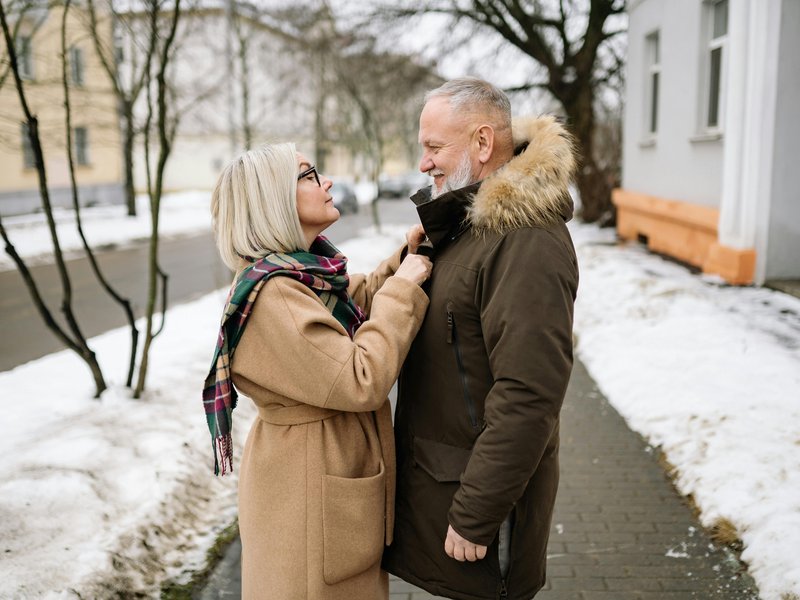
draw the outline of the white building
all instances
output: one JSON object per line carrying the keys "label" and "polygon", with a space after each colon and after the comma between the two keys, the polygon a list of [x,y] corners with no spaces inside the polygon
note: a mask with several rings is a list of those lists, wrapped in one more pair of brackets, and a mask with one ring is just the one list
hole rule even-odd
{"label": "white building", "polygon": [[800,178],[797,173],[800,148],[800,0],[629,0],[629,42],[622,188],[613,193],[618,212],[618,231],[624,238],[645,238],[650,248],[719,275],[731,283],[742,284],[800,278]]}
{"label": "white building", "polygon": [[[313,154],[314,102],[317,96],[310,74],[303,71],[276,27],[248,13],[230,17],[222,7],[189,9],[180,15],[172,58],[167,71],[174,113],[178,119],[176,134],[164,178],[164,190],[212,189],[223,166],[245,149],[244,130],[249,128],[253,147],[272,141],[295,141],[301,151]],[[136,68],[137,48],[148,35],[146,14],[126,14],[127,24],[118,28],[125,59],[118,65],[121,70]],[[146,190],[146,178],[144,144],[138,143],[134,160],[136,188],[140,191]],[[144,123],[147,112],[147,98],[143,91],[136,106],[137,122]],[[152,134],[150,154],[151,169],[156,164],[158,150],[156,134]],[[248,110],[242,109],[245,95],[248,99]]]}
{"label": "white building", "polygon": [[[330,177],[351,179],[368,176],[368,152],[347,147],[337,137],[343,110],[354,110],[337,104],[342,88],[330,63],[334,57],[301,49],[289,26],[259,12],[246,3],[237,3],[237,15],[230,15],[224,7],[208,1],[209,6],[185,11],[178,22],[175,49],[167,73],[179,120],[172,151],[164,176],[164,190],[212,189],[223,166],[245,149],[245,130],[249,130],[251,148],[268,142],[291,141]],[[146,14],[131,13],[126,17],[135,24],[118,28],[123,54],[135,57],[137,47],[147,36]],[[399,149],[395,139],[387,141],[384,167],[388,170],[405,170],[414,166]],[[138,143],[134,162],[137,191],[146,189],[144,145]],[[415,99],[421,104],[422,90],[415,97],[410,86],[408,96],[396,98],[393,108],[397,111]],[[143,92],[137,104],[138,121],[143,124],[147,111],[147,100]],[[157,158],[156,139],[152,139],[150,154],[151,169]],[[134,66],[124,60],[118,67],[124,70]],[[351,118],[358,122],[358,113]]]}

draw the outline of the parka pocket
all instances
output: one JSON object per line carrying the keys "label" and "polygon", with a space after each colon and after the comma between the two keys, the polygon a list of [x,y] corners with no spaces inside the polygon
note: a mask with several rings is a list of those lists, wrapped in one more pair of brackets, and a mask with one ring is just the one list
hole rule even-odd
{"label": "parka pocket", "polygon": [[323,477],[323,577],[326,584],[334,584],[364,572],[380,561],[385,539],[385,504],[386,476],[384,464],[381,460],[379,474],[364,478],[347,478],[329,475]]}
{"label": "parka pocket", "polygon": [[471,457],[471,450],[418,437],[414,437],[413,446],[414,462],[439,483],[450,482],[458,482]]}

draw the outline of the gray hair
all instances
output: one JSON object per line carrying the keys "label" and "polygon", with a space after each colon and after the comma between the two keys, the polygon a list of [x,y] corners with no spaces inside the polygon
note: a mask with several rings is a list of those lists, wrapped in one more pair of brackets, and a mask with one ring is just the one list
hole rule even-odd
{"label": "gray hair", "polygon": [[234,271],[238,268],[242,257],[260,258],[272,252],[292,252],[308,249],[300,223],[296,205],[296,197],[298,166],[295,145],[291,143],[280,143],[261,147],[244,153],[229,163],[220,175],[212,195],[211,210],[217,247],[223,262]]}
{"label": "gray hair", "polygon": [[439,87],[427,92],[424,97],[425,103],[435,98],[445,98],[449,100],[451,109],[458,112],[465,112],[471,114],[487,114],[496,120],[496,125],[501,128],[511,128],[511,107],[509,99],[503,91],[490,83],[474,77],[464,77],[448,81]]}

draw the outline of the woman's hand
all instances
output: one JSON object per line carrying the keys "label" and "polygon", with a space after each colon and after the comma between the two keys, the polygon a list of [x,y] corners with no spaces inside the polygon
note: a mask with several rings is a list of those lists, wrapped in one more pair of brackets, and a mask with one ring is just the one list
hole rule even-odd
{"label": "woman's hand", "polygon": [[428,257],[415,254],[408,254],[404,259],[395,274],[395,276],[403,278],[420,285],[427,280],[430,276],[432,268],[432,262]]}
{"label": "woman's hand", "polygon": [[418,224],[411,227],[406,234],[406,238],[408,246],[408,254],[416,254],[421,243],[425,241],[427,237],[424,230],[423,225]]}

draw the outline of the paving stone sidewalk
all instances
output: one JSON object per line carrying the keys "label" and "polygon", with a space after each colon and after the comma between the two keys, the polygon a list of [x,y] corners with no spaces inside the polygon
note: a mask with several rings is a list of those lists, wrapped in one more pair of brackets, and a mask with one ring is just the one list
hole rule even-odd
{"label": "paving stone sidewalk", "polygon": [[[692,510],[675,490],[659,462],[657,451],[649,447],[642,437],[630,430],[624,421],[598,390],[582,363],[576,362],[562,412],[561,447],[561,478],[548,551],[548,582],[535,600],[756,600],[758,596],[755,584],[732,552],[713,543],[694,517]],[[438,598],[394,577],[390,584],[391,600],[427,600]]]}
{"label": "paving stone sidewalk", "polygon": [[[561,479],[548,551],[548,582],[535,600],[758,600],[757,589],[734,553],[713,543],[700,526],[686,502],[677,494],[659,462],[658,455],[638,434],[632,432],[599,391],[583,365],[576,361],[562,413],[561,450]],[[205,589],[196,599],[240,598],[239,548],[237,539]],[[390,582],[390,600],[429,600],[437,598],[393,576]]]}

